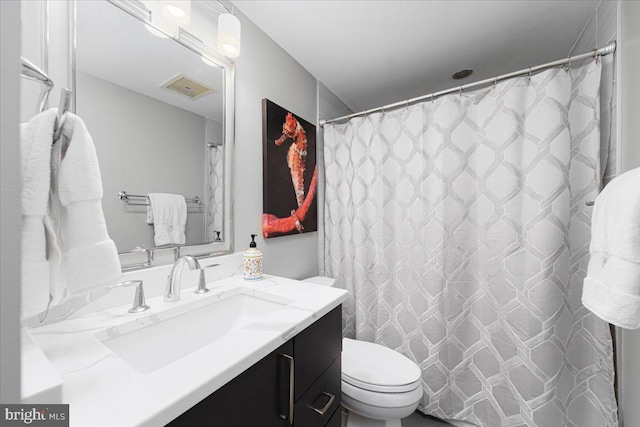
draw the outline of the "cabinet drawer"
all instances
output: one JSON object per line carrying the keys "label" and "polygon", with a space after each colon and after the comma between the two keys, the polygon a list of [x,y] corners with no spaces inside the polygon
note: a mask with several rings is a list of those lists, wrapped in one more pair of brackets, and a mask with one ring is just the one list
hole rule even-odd
{"label": "cabinet drawer", "polygon": [[[295,397],[296,401],[304,394],[311,385],[331,364],[334,360],[340,356],[342,349],[342,308],[338,306],[297,335],[294,339],[295,379]],[[336,377],[340,379],[340,371]]]}
{"label": "cabinet drawer", "polygon": [[182,427],[205,426],[227,427],[236,426],[284,427],[288,424],[281,418],[282,397],[279,391],[282,381],[282,368],[280,354],[292,354],[293,348],[293,342],[289,341],[238,376],[167,425],[171,427]]}
{"label": "cabinet drawer", "polygon": [[325,426],[326,427],[341,427],[342,425],[342,408],[338,407],[333,414],[328,422]]}
{"label": "cabinet drawer", "polygon": [[340,407],[341,393],[341,358],[337,357],[325,372],[316,380],[296,403],[294,409],[294,425],[304,427],[321,427],[326,425],[336,410]]}

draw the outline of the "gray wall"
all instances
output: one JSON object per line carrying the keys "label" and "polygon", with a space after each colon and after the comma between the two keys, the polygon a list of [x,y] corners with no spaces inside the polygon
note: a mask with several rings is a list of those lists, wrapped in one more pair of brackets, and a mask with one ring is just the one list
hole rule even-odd
{"label": "gray wall", "polygon": [[266,239],[262,239],[262,118],[261,99],[267,98],[313,124],[317,124],[317,97],[316,90],[317,80],[260,29],[236,9],[236,13],[242,24],[242,49],[236,63],[236,128],[234,195],[234,251],[245,251],[250,241],[250,234],[258,234],[258,247],[264,252],[265,272],[291,278],[302,278],[318,274],[317,232]]}
{"label": "gray wall", "polygon": [[[144,195],[151,192],[160,192],[181,194],[188,198],[196,196],[205,201],[204,179],[206,158],[205,118],[112,83],[82,72],[77,72],[77,113],[85,122],[92,135],[100,163],[104,192],[102,204],[110,235],[120,251],[132,249],[139,245],[147,247],[156,246],[153,242],[153,226],[146,224],[146,208],[127,206],[115,196],[121,189],[131,194]],[[187,243],[200,243],[206,241],[204,209],[189,206],[186,233]]]}
{"label": "gray wall", "polygon": [[[603,159],[603,180],[605,184],[616,176],[619,168],[617,163],[618,149],[618,140],[615,125],[617,117],[617,80],[615,76],[616,62],[619,52],[614,55],[608,55],[602,58],[601,97],[601,137],[603,149],[601,154]],[[601,1],[597,5],[592,15],[568,55],[574,55],[584,53],[603,46],[617,37],[617,1]],[[609,142],[607,151],[607,142]]]}
{"label": "gray wall", "polygon": [[[620,81],[620,118],[619,122],[620,130],[621,172],[640,167],[640,83],[639,79],[640,75],[640,2],[632,1],[620,1],[620,41],[621,57],[619,73]],[[635,427],[640,425],[640,330],[623,330],[621,342],[622,354],[621,384],[622,388],[621,398],[622,418],[625,427]]]}
{"label": "gray wall", "polygon": [[[320,237],[318,243],[319,269],[320,274],[324,274],[324,249],[325,245],[324,238],[324,219],[325,185],[324,154],[324,129],[318,126],[317,141],[317,162],[319,171],[318,176],[319,183],[318,190],[318,231]],[[319,120],[326,120],[344,116],[353,113],[329,88],[325,86],[322,82],[318,81],[318,112]]]}
{"label": "gray wall", "polygon": [[[622,1],[600,1],[597,9],[575,45],[572,53],[580,53],[602,46],[611,40],[617,40],[617,53],[604,58],[602,79],[601,106],[602,134],[606,138],[610,130],[611,139],[608,164],[605,176],[605,183],[624,171],[640,166],[640,121],[636,119],[640,116],[640,86],[638,79],[640,70],[640,2]],[[619,407],[621,425],[632,427],[640,426],[640,384],[640,331],[624,330],[617,328],[617,343]]]}
{"label": "gray wall", "polygon": [[0,51],[2,55],[0,62],[0,103],[1,107],[0,124],[0,233],[1,237],[0,259],[0,403],[19,403],[20,395],[20,246],[21,242],[20,223],[20,199],[21,191],[19,145],[19,79],[20,33],[20,3],[15,1],[0,1]]}

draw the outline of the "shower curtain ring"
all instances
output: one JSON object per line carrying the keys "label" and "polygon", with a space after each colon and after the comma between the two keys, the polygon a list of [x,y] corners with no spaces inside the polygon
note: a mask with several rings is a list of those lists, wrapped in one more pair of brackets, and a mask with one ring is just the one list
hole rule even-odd
{"label": "shower curtain ring", "polygon": [[435,93],[431,93],[430,97],[433,105],[435,102]]}
{"label": "shower curtain ring", "polygon": [[494,91],[496,88],[497,81],[497,77],[494,77],[493,86]]}
{"label": "shower curtain ring", "polygon": [[528,74],[528,79],[529,83],[531,82],[532,70],[530,66]]}
{"label": "shower curtain ring", "polygon": [[461,98],[462,96],[462,85],[460,85],[459,88],[459,94]]}

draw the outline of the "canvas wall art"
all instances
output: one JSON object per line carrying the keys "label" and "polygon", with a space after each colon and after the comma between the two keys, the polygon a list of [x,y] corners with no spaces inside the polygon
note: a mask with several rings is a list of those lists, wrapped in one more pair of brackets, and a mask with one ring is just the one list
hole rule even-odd
{"label": "canvas wall art", "polygon": [[317,198],[316,127],[289,111],[266,99],[263,100],[263,234],[264,238],[317,231]]}

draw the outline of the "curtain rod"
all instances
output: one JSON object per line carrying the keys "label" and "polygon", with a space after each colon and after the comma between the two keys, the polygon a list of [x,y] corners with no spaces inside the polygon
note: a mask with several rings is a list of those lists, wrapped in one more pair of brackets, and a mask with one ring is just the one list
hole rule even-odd
{"label": "curtain rod", "polygon": [[459,86],[422,96],[402,101],[376,108],[328,120],[320,120],[319,124],[322,127],[326,124],[356,117],[412,104],[417,102],[434,99],[447,94],[454,93],[476,88],[512,78],[551,68],[592,57],[605,56],[616,52],[616,41],[611,41],[607,45],[589,52],[559,60],[513,72],[484,80]]}

